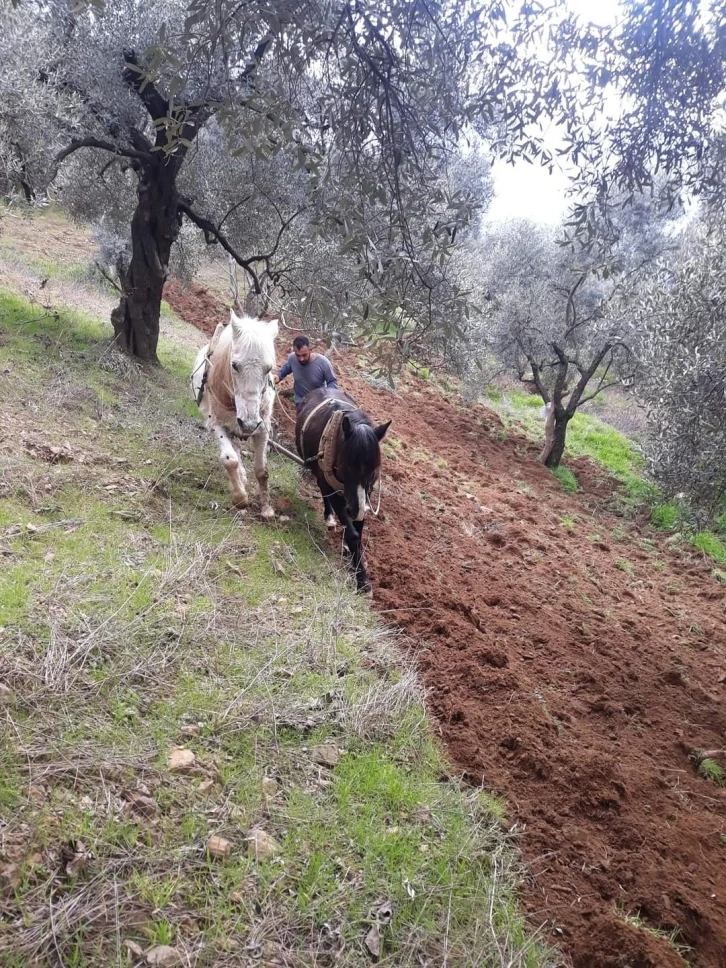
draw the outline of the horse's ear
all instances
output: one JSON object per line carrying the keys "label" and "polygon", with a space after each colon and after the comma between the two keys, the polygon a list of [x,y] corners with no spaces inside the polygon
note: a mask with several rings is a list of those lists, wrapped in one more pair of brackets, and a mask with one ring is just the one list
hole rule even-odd
{"label": "horse's ear", "polygon": [[235,334],[237,334],[241,331],[242,327],[242,322],[240,318],[235,314],[234,309],[230,309],[230,323],[232,327]]}
{"label": "horse's ear", "polygon": [[383,439],[387,431],[391,424],[392,420],[390,420],[385,423],[377,426],[374,431],[377,438],[380,442]]}
{"label": "horse's ear", "polygon": [[272,319],[267,322],[267,326],[270,334],[272,338],[276,338],[279,333],[279,323],[278,319]]}
{"label": "horse's ear", "polygon": [[352,433],[352,425],[349,417],[346,413],[342,419],[342,427],[345,440],[349,439]]}

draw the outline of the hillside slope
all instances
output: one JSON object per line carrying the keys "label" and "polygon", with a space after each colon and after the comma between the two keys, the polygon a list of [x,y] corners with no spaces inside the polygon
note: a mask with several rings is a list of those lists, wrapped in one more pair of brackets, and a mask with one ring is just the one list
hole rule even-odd
{"label": "hillside slope", "polygon": [[[386,621],[407,631],[430,692],[428,700],[454,763],[474,783],[504,795],[523,834],[522,843],[531,874],[527,901],[535,924],[545,919],[577,968],[675,968],[687,962],[705,968],[723,967],[726,949],[726,790],[696,774],[690,752],[723,748],[726,731],[726,620],[724,592],[702,556],[669,549],[667,542],[606,510],[615,482],[586,459],[576,464],[584,491],[570,496],[537,460],[538,448],[520,437],[507,437],[498,418],[483,406],[467,407],[420,380],[412,380],[399,396],[371,386],[353,352],[333,357],[343,385],[376,420],[394,419],[386,449],[381,517],[370,524],[367,550],[376,607]],[[176,310],[201,327],[209,326],[209,303],[199,307],[193,292],[175,301]],[[281,400],[283,432],[292,426],[291,407]]]}
{"label": "hillside slope", "polygon": [[166,326],[180,337],[159,345],[164,370],[143,370],[109,348],[109,326],[77,313],[31,305],[0,288],[0,825],[0,964],[5,967],[154,965],[220,968],[367,968],[373,957],[390,968],[432,966],[553,968],[557,962],[526,930],[516,902],[519,864],[496,802],[451,780],[423,712],[420,686],[396,643],[344,581],[336,561],[322,551],[323,523],[298,496],[298,468],[272,460],[272,489],[280,516],[268,526],[251,511],[234,513],[210,437],[202,428],[186,382],[198,333],[167,315]]}

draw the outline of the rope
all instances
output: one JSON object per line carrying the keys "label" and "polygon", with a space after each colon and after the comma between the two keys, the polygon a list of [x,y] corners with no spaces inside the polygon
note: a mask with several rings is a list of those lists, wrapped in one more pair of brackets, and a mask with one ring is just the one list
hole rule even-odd
{"label": "rope", "polygon": [[[197,405],[198,407],[202,401],[207,382],[208,368],[210,361],[210,354],[205,354],[204,358],[196,368],[192,372],[189,379],[190,387]],[[202,366],[206,366],[200,386],[199,392],[196,394],[193,393],[193,380],[194,376]]]}
{"label": "rope", "polygon": [[372,506],[370,509],[372,514],[378,518],[380,509],[382,492],[382,480],[379,474],[378,483],[378,497],[377,506],[375,511],[373,511]]}

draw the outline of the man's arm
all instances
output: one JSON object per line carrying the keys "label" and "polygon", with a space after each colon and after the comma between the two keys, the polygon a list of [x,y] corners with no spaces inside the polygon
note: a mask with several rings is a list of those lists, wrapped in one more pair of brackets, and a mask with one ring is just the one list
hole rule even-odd
{"label": "man's arm", "polygon": [[276,375],[275,374],[274,382],[277,383],[284,379],[292,373],[292,368],[290,362],[288,358],[279,369]]}
{"label": "man's arm", "polygon": [[338,388],[337,380],[329,360],[325,357],[323,357],[324,361],[324,367],[326,386],[330,388]]}

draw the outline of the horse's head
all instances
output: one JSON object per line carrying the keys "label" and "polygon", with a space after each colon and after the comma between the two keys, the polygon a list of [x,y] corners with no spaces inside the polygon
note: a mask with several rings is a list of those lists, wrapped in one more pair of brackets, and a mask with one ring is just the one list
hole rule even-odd
{"label": "horse's head", "polygon": [[363,521],[367,509],[371,492],[379,476],[381,463],[380,444],[390,425],[390,421],[375,427],[360,410],[345,414],[342,420],[342,442],[336,462],[336,474],[343,485],[347,508],[353,521]]}
{"label": "horse's head", "polygon": [[246,439],[255,433],[263,422],[262,403],[266,391],[270,384],[270,373],[275,365],[275,353],[274,340],[278,333],[278,320],[272,320],[268,322],[248,316],[239,317],[231,310],[232,339],[230,356],[231,378],[238,427],[241,438]]}

